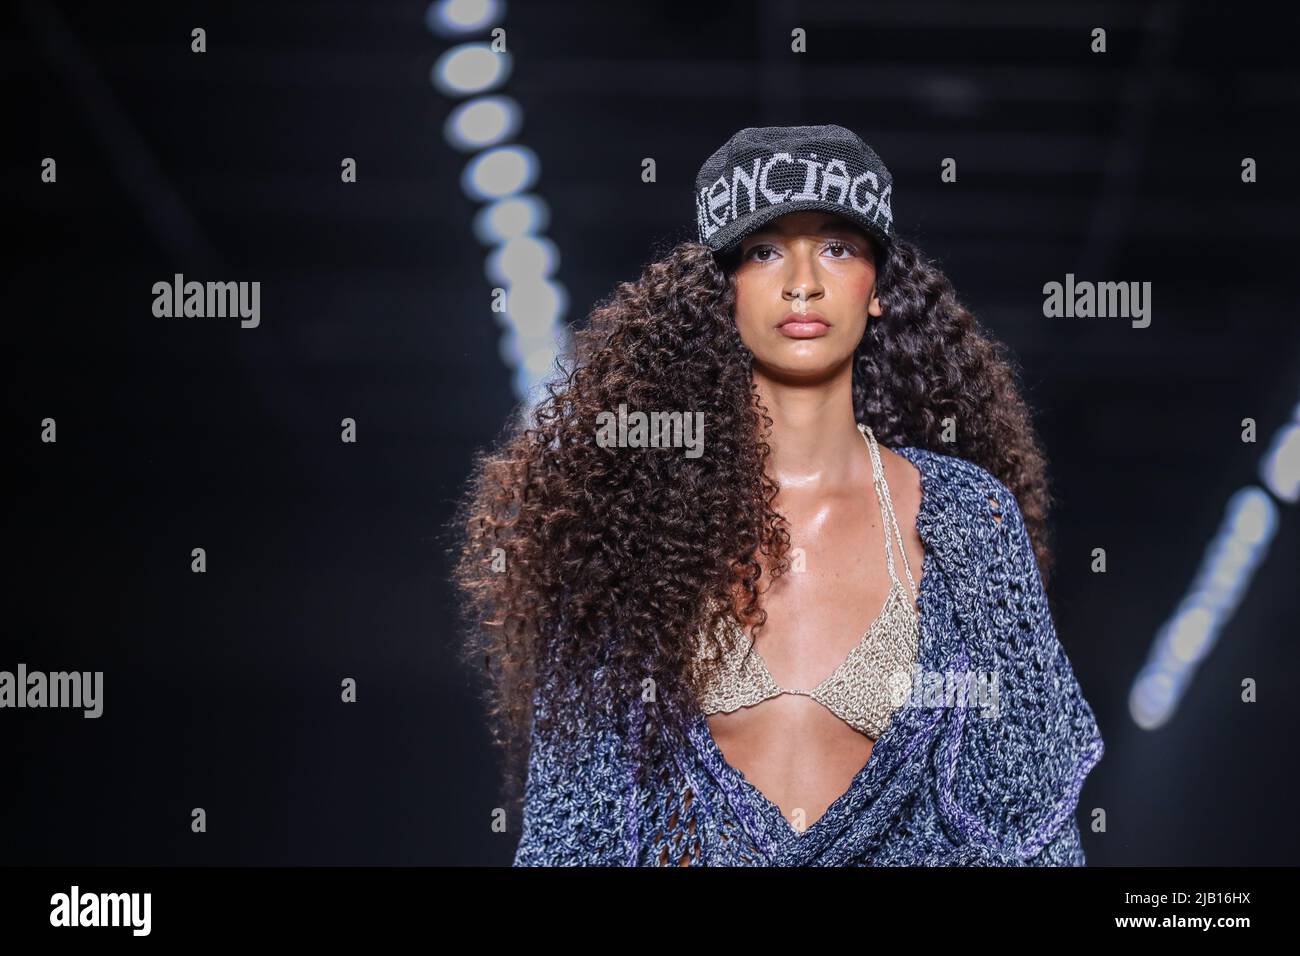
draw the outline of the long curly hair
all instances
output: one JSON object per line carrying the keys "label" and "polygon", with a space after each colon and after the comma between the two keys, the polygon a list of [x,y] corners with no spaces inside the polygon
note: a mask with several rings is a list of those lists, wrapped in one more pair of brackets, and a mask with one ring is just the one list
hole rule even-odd
{"label": "long curly hair", "polygon": [[[698,634],[715,634],[720,615],[732,611],[755,635],[767,617],[758,605],[763,568],[759,556],[768,556],[771,578],[788,571],[790,539],[785,519],[772,505],[779,488],[765,473],[771,423],[752,379],[752,357],[734,322],[736,253],[720,259],[705,244],[680,242],[595,307],[532,415],[508,421],[492,452],[479,451],[453,523],[457,553],[453,575],[461,599],[464,665],[483,672],[492,741],[503,751],[502,798],[515,810],[521,797],[535,693],[553,677],[575,690],[575,702],[602,701],[605,711],[619,717],[635,695],[655,702],[646,738],[682,741],[700,681],[709,679],[720,657],[699,655]],[[898,237],[887,254],[876,246],[882,317],[870,319],[853,361],[854,414],[888,447],[916,446],[964,458],[987,469],[1016,494],[1046,586],[1051,572],[1045,466],[1006,346],[989,337],[957,298],[950,280],[910,242]],[[600,447],[597,417],[622,405],[629,409],[703,411],[709,435],[703,455],[688,458],[680,449]],[[574,736],[572,716],[550,707],[538,721],[564,720],[567,732],[554,735],[562,759],[565,740]],[[955,441],[943,441],[945,418],[958,422]]]}

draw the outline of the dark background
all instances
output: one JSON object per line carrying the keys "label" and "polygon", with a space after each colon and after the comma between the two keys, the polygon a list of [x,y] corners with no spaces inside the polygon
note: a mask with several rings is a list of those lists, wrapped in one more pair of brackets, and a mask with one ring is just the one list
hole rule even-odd
{"label": "dark background", "polygon": [[[435,59],[453,43],[425,27],[425,3],[364,2],[110,4],[30,2],[13,6],[1,36],[10,133],[3,155],[6,227],[6,545],[10,557],[0,669],[104,671],[104,717],[63,710],[0,711],[0,860],[7,863],[508,864],[518,834],[490,832],[497,769],[473,680],[455,661],[455,616],[442,531],[475,449],[493,440],[517,401],[488,306],[491,286],[458,177],[467,159],[444,142],[441,123],[456,104],[428,81]],[[1293,864],[1300,855],[1294,809],[1297,666],[1297,515],[1286,506],[1270,552],[1171,722],[1154,733],[1135,726],[1127,695],[1158,628],[1187,590],[1233,490],[1254,480],[1259,457],[1300,396],[1296,25],[1264,5],[1155,3],[546,3],[510,3],[503,17],[515,71],[501,90],[525,109],[519,140],[537,153],[572,324],[666,243],[693,234],[692,180],[702,160],[740,126],[840,123],[863,134],[894,172],[896,228],[938,260],[987,329],[1014,348],[1053,472],[1059,634],[1101,725],[1107,750],[1079,800],[1089,864]],[[262,282],[262,323],[153,317],[151,285],[172,276]],[[1145,330],[1121,318],[1044,319],[1042,284],[1076,279],[1153,282],[1154,317]],[[358,184],[339,183],[341,157],[358,158]],[[40,183],[42,157],[58,159],[58,185]],[[342,417],[358,419],[359,443],[339,442]],[[1107,28],[1108,53],[1088,52],[1092,27]],[[1259,702],[1239,702],[1241,678],[1259,680]],[[1109,573],[1090,573],[1091,548],[1106,547]],[[1259,421],[1260,445],[1240,442],[1245,416]],[[359,703],[339,703],[342,678],[358,680]],[[808,30],[808,54],[789,52],[792,27]],[[959,183],[940,183],[939,162],[958,159]],[[207,809],[208,833],[190,833],[190,808]],[[641,157],[657,158],[658,183],[640,182]],[[190,573],[191,548],[207,548],[208,573]],[[1259,182],[1240,182],[1241,157],[1258,160]],[[1107,809],[1107,833],[1086,829],[1092,807]],[[39,442],[44,417],[58,419],[58,444]],[[208,53],[190,53],[192,27],[207,29]]]}

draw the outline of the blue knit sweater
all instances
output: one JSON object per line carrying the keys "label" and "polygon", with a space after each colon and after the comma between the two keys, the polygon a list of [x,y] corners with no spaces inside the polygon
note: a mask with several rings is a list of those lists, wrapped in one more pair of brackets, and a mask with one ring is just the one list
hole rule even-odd
{"label": "blue knit sweater", "polygon": [[[1105,751],[1097,724],[1056,635],[1031,543],[1014,495],[989,472],[961,458],[909,446],[896,450],[920,470],[923,494],[916,525],[925,550],[918,600],[921,632],[914,692],[894,713],[863,768],[842,795],[808,829],[794,830],[778,807],[724,759],[702,714],[693,722],[690,744],[655,762],[650,784],[638,783],[633,773],[646,707],[638,700],[625,719],[604,718],[605,709],[590,707],[568,725],[581,747],[575,759],[552,759],[553,742],[533,725],[521,836],[514,865],[831,865],[962,866],[1085,865],[1076,813],[1082,783]],[[997,712],[972,698],[942,693],[950,675],[995,675]],[[552,686],[535,697],[535,708],[551,708],[564,692]]]}

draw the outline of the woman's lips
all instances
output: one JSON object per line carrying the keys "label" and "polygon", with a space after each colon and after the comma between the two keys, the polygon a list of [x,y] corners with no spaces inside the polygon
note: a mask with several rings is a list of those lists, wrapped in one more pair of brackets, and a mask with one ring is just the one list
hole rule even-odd
{"label": "woman's lips", "polygon": [[779,327],[779,331],[788,337],[800,339],[819,337],[829,332],[829,326],[820,322],[804,322],[800,321],[787,323]]}
{"label": "woman's lips", "polygon": [[831,326],[817,313],[811,311],[804,313],[789,313],[778,327],[778,331],[790,338],[803,339],[824,336],[829,330]]}

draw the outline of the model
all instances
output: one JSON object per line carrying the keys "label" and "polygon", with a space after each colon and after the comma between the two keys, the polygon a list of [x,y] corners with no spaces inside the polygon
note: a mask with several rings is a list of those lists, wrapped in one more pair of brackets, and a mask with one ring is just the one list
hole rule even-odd
{"label": "model", "polygon": [[571,362],[529,419],[515,422],[492,452],[479,455],[457,522],[463,534],[456,569],[468,626],[465,661],[485,669],[494,738],[506,751],[505,794],[520,834],[515,865],[1083,865],[1077,810],[1081,784],[1103,754],[1103,740],[1056,633],[1046,591],[1051,569],[1046,467],[1005,348],[983,333],[940,270],[893,230],[893,179],[877,153],[852,131],[830,125],[741,129],[705,162],[695,182],[695,239],[681,243],[597,306],[576,337]]}

